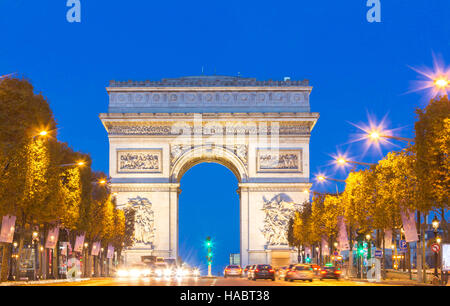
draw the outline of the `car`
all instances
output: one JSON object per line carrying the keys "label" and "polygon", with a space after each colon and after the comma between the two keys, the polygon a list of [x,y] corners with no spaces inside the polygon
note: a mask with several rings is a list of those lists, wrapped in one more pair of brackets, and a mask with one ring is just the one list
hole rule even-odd
{"label": "car", "polygon": [[123,266],[118,269],[116,273],[116,276],[120,278],[142,278],[149,277],[151,274],[151,270],[146,264],[142,263],[138,263],[127,266]]}
{"label": "car", "polygon": [[281,280],[284,279],[287,271],[291,269],[292,269],[293,266],[295,266],[295,264],[289,264],[291,265],[281,267],[281,269],[280,267],[276,273],[276,275],[280,281]]}
{"label": "car", "polygon": [[241,277],[242,275],[242,268],[238,265],[228,265],[224,270],[224,278],[231,277]]}
{"label": "car", "polygon": [[243,272],[244,276],[247,276],[248,274],[248,270],[250,269],[251,265],[247,265],[244,269]]}
{"label": "car", "polygon": [[339,280],[341,276],[342,272],[339,268],[332,266],[325,266],[321,268],[320,273],[320,280],[327,279],[334,279]]}
{"label": "car", "polygon": [[312,282],[314,278],[315,275],[313,269],[310,265],[301,264],[297,264],[287,271],[285,277],[285,281],[291,281],[297,280],[308,281]]}
{"label": "car", "polygon": [[251,265],[248,270],[247,273],[247,279],[250,280],[250,277],[253,269],[254,270],[256,267],[256,265]]}
{"label": "car", "polygon": [[171,266],[164,262],[156,262],[154,266],[154,271],[153,275],[159,278],[164,277],[171,277],[175,272],[172,268]]}
{"label": "car", "polygon": [[320,271],[321,269],[319,265],[315,264],[307,264],[313,271],[316,276],[320,277]]}
{"label": "car", "polygon": [[275,272],[271,265],[265,264],[258,264],[252,266],[248,273],[248,279],[256,281],[258,279],[270,279],[275,282]]}

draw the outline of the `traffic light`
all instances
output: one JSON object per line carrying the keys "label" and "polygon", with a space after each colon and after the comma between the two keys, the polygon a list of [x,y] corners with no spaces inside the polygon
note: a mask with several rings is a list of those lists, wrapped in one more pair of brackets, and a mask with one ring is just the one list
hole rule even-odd
{"label": "traffic light", "polygon": [[306,263],[310,263],[311,262],[311,258],[309,257],[308,257],[305,259]]}
{"label": "traffic light", "polygon": [[212,249],[212,244],[211,239],[209,236],[206,238],[205,245],[207,248],[207,253],[208,271],[208,275],[210,278],[211,274],[212,256],[213,256]]}
{"label": "traffic light", "polygon": [[358,243],[357,246],[357,251],[358,255],[363,256],[365,252],[364,248],[364,244],[362,243]]}
{"label": "traffic light", "polygon": [[206,244],[207,250],[207,259],[209,265],[212,261],[212,255],[213,257],[212,250],[212,245],[211,238],[208,236],[206,239],[205,246]]}

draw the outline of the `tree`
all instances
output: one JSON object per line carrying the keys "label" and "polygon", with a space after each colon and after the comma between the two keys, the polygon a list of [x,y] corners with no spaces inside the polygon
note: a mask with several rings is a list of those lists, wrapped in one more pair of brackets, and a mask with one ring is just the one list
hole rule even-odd
{"label": "tree", "polygon": [[433,208],[439,209],[445,216],[445,210],[448,210],[450,183],[450,158],[449,154],[450,146],[450,125],[449,121],[450,115],[450,102],[447,96],[431,100],[424,110],[420,109],[416,111],[419,120],[415,123],[416,139],[414,148],[417,155],[417,160],[415,169],[418,177],[418,193],[423,204],[422,211],[424,212]]}

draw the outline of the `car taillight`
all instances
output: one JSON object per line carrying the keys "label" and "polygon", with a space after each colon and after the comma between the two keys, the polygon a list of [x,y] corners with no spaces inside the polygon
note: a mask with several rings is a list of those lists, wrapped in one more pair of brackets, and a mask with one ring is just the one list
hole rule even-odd
{"label": "car taillight", "polygon": [[333,273],[337,274],[341,274],[342,271],[338,270]]}
{"label": "car taillight", "polygon": [[269,272],[272,273],[275,271],[272,269],[270,269]]}
{"label": "car taillight", "polygon": [[228,269],[225,269],[226,272],[230,271],[230,269],[226,268]]}
{"label": "car taillight", "polygon": [[255,272],[259,272],[259,270],[257,269],[255,269]]}
{"label": "car taillight", "polygon": [[328,272],[324,270],[323,270],[319,272],[322,274],[326,274]]}

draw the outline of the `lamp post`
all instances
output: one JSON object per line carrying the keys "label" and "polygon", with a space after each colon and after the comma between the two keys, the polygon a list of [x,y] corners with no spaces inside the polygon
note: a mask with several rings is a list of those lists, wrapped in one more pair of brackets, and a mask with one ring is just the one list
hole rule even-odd
{"label": "lamp post", "polygon": [[380,132],[375,130],[368,133],[368,137],[373,141],[377,141],[381,139],[382,138],[391,139],[406,142],[408,143],[415,142],[415,139],[402,137],[395,136],[383,134]]}
{"label": "lamp post", "polygon": [[366,166],[374,166],[377,164],[371,163],[361,162],[349,160],[343,157],[340,157],[336,159],[336,163],[339,165],[343,166],[347,164],[352,164]]}
{"label": "lamp post", "polygon": [[39,249],[39,233],[38,231],[34,231],[32,234],[32,244],[34,247],[34,256],[35,254],[34,261],[34,279],[35,281],[38,277],[39,261],[40,254]]}
{"label": "lamp post", "polygon": [[345,182],[345,180],[330,178],[331,177],[326,177],[323,175],[319,175],[318,177],[317,175],[317,180],[320,182],[322,182],[326,180],[338,182]]}
{"label": "lamp post", "polygon": [[[435,215],[434,218],[432,221],[432,225],[434,230],[434,235],[436,243],[438,239],[437,235],[438,233],[439,223],[440,225],[439,221]],[[438,252],[435,252],[434,256],[434,260],[435,264],[434,274],[437,279],[438,276],[438,267],[437,269],[438,263]]]}

